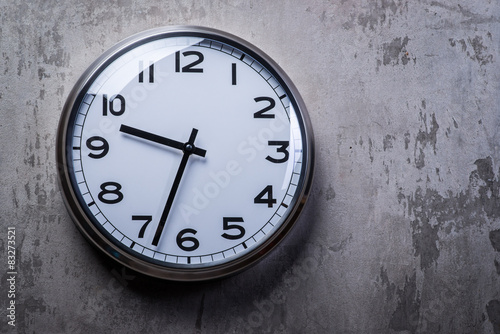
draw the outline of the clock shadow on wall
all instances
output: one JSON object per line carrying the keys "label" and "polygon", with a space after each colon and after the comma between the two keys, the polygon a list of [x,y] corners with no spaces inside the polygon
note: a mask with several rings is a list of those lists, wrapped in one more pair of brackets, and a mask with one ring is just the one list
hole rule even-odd
{"label": "clock shadow on wall", "polygon": [[[98,249],[96,256],[123,285],[146,294],[180,294],[221,284],[234,283],[236,288],[257,284],[271,288],[295,261],[302,245],[311,228],[303,227],[278,246],[298,219],[311,190],[314,160],[313,134],[305,105],[292,82],[276,63],[256,47],[230,34],[208,28],[189,26],[177,26],[150,30],[127,38],[108,50],[85,71],[67,99],[60,121],[56,145],[59,179],[65,204],[75,224],[88,241]],[[275,251],[259,264],[254,265],[276,247]]]}
{"label": "clock shadow on wall", "polygon": [[[253,316],[263,314],[262,322],[268,317],[276,317],[285,312],[299,289],[304,289],[307,278],[312,276],[322,258],[322,255],[312,256],[313,251],[308,243],[315,210],[313,203],[308,203],[304,213],[287,237],[277,248],[258,263],[244,271],[230,276],[209,281],[193,282],[182,282],[168,281],[144,275],[125,268],[106,257],[89,245],[84,245],[92,254],[88,258],[94,259],[97,265],[102,267],[101,274],[102,286],[113,296],[112,300],[123,299],[132,300],[148,314],[147,319],[163,319],[162,323],[172,321],[172,316],[179,317],[180,321],[194,322],[193,327],[200,331],[219,317],[225,318],[217,326],[222,330],[242,326],[255,329],[260,320]],[[110,301],[99,307],[116,307]],[[94,299],[96,303],[103,303],[99,299]],[[121,305],[115,311],[120,312]]]}
{"label": "clock shadow on wall", "polygon": [[153,300],[158,300],[164,298],[201,298],[206,292],[223,289],[222,295],[225,303],[241,305],[244,299],[250,306],[254,300],[268,299],[271,294],[280,294],[292,291],[300,287],[302,281],[308,278],[319,266],[324,256],[319,248],[308,243],[314,222],[315,204],[311,201],[307,205],[297,223],[284,240],[271,252],[265,255],[261,260],[242,271],[228,276],[208,280],[193,282],[172,281],[153,277],[140,273],[122,265],[111,259],[102,255],[102,253],[89,245],[85,245],[92,254],[93,259],[110,273],[109,279],[113,281],[111,285],[120,290],[126,289],[143,297]]}

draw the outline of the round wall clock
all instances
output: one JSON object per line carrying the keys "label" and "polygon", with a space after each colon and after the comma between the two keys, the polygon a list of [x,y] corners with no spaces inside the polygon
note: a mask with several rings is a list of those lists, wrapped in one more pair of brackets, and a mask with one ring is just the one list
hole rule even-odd
{"label": "round wall clock", "polygon": [[169,280],[192,281],[216,278],[235,273],[253,264],[271,250],[289,232],[305,202],[311,185],[314,153],[312,130],[305,106],[295,87],[280,67],[259,49],[235,36],[213,29],[190,26],[152,29],[125,39],[106,52],[86,70],[71,92],[63,109],[57,136],[57,159],[62,193],[69,212],[80,231],[93,245],[120,263],[144,274]]}

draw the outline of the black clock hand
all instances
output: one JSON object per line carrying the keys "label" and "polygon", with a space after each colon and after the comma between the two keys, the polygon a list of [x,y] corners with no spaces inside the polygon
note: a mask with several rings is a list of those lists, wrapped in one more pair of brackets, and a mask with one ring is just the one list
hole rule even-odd
{"label": "black clock hand", "polygon": [[[164,145],[181,150],[185,150],[185,144],[168,138],[164,137],[148,132],[141,130],[122,124],[120,128],[120,131],[137,137],[158,143]],[[196,147],[191,142],[191,149],[190,153],[198,155],[204,157],[207,151]]]}
{"label": "black clock hand", "polygon": [[[170,192],[165,206],[158,226],[152,242],[153,246],[157,246],[163,230],[177,191],[183,174],[188,161],[190,155],[195,152],[194,141],[196,137],[198,131],[197,129],[193,129],[190,136],[189,141],[183,145],[183,156],[176,175]],[[199,149],[204,152],[202,156],[205,156],[206,151]]]}

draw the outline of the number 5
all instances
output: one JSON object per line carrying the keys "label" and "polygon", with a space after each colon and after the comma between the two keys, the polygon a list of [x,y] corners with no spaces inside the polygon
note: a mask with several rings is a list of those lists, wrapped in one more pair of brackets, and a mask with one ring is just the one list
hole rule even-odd
{"label": "number 5", "polygon": [[223,217],[223,229],[226,230],[237,230],[240,232],[237,234],[229,234],[225,233],[221,235],[223,237],[227,239],[233,240],[241,238],[245,235],[245,230],[242,226],[235,224],[229,224],[232,222],[240,222],[240,223],[244,222],[243,218],[241,217]]}

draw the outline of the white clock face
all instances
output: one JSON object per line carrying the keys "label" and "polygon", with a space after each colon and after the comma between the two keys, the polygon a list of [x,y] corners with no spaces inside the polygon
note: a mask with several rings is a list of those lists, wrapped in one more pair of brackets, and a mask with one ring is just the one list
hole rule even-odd
{"label": "white clock face", "polygon": [[305,110],[298,110],[301,102],[279,72],[259,54],[236,42],[203,29],[194,33],[189,31],[147,35],[123,46],[106,56],[87,76],[73,101],[66,106],[67,124],[61,125],[66,130],[63,141],[66,170],[75,204],[84,215],[83,230],[91,230],[100,237],[99,245],[107,245],[123,256],[159,270],[201,271],[226,265],[252,255],[289,227],[304,198],[310,177],[312,146]]}

